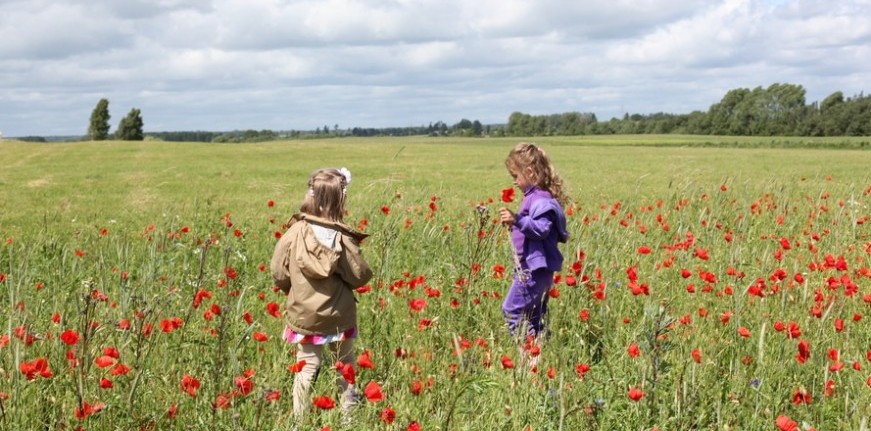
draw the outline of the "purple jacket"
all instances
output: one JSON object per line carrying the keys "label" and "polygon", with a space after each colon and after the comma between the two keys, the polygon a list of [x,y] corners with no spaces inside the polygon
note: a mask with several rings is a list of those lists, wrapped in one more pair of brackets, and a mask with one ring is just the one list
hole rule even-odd
{"label": "purple jacket", "polygon": [[562,208],[549,192],[534,186],[524,192],[524,198],[515,217],[515,223],[512,232],[512,241],[521,263],[522,268],[532,271],[543,268],[556,272],[562,270],[563,257],[557,246],[558,242],[566,243],[568,236],[565,215]]}

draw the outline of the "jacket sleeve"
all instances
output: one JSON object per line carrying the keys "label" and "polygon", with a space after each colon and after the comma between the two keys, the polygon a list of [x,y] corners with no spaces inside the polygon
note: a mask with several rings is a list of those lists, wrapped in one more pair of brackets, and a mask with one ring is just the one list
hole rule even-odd
{"label": "jacket sleeve", "polygon": [[286,238],[289,236],[285,233],[276,245],[270,264],[270,269],[275,285],[281,289],[285,294],[289,293],[291,286],[291,281],[289,271],[290,256],[289,255],[289,243]]}
{"label": "jacket sleeve", "polygon": [[351,288],[356,288],[361,286],[368,282],[373,276],[372,270],[363,257],[358,241],[347,235],[341,235],[342,252],[339,258],[338,265],[336,272]]}
{"label": "jacket sleeve", "polygon": [[530,239],[541,240],[548,236],[552,228],[554,215],[551,213],[550,208],[540,205],[533,205],[528,215],[519,217],[515,222],[515,225],[523,235]]}

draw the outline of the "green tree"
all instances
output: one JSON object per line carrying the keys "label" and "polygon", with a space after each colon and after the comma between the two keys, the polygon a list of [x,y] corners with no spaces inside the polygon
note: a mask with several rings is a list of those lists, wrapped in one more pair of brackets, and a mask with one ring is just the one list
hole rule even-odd
{"label": "green tree", "polygon": [[88,131],[88,137],[92,140],[98,141],[107,139],[109,136],[109,130],[110,128],[109,121],[111,117],[108,109],[109,101],[103,97],[98,103],[92,112],[90,119],[90,123]]}
{"label": "green tree", "polygon": [[472,122],[472,126],[471,130],[472,136],[481,136],[484,132],[484,128],[482,124],[479,120],[475,120]]}
{"label": "green tree", "polygon": [[122,140],[134,141],[136,140],[144,140],[143,122],[139,108],[133,108],[120,122],[116,131],[116,138]]}

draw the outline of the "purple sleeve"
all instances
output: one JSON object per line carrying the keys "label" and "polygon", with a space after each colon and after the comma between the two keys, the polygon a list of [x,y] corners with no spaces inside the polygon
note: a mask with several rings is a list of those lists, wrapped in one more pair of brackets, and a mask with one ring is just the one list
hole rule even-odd
{"label": "purple sleeve", "polygon": [[525,237],[536,240],[542,240],[548,237],[552,227],[553,223],[550,212],[546,212],[538,214],[531,211],[529,215],[523,216],[519,218],[515,221],[515,225]]}

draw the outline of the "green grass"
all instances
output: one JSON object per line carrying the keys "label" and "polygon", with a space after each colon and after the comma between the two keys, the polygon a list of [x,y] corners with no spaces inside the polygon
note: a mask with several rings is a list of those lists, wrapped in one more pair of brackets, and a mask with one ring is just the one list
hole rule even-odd
{"label": "green grass", "polygon": [[[504,154],[517,140],[406,138],[372,138],[234,145],[146,142],[101,142],[50,144],[2,142],[0,185],[0,198],[6,207],[22,209],[0,214],[0,227],[12,233],[37,221],[66,223],[71,220],[101,222],[138,214],[148,216],[204,210],[223,210],[247,215],[269,198],[294,207],[298,199],[298,186],[312,170],[322,166],[347,166],[360,178],[350,207],[374,194],[386,196],[398,191],[420,195],[449,195],[459,202],[491,196],[508,182],[503,166]],[[599,204],[602,200],[660,196],[670,189],[717,184],[727,181],[746,183],[756,189],[783,184],[797,184],[831,175],[837,183],[867,184],[867,164],[871,156],[863,151],[817,149],[810,151],[790,151],[782,149],[654,147],[661,143],[706,142],[709,137],[619,136],[611,137],[545,138],[537,140],[551,155],[555,164],[570,184],[572,193],[580,205]],[[723,140],[749,139],[728,137]]]}
{"label": "green grass", "polygon": [[[563,277],[591,278],[572,287],[562,281],[550,302],[551,337],[542,347],[538,373],[528,372],[502,325],[500,306],[509,281],[493,276],[495,265],[512,266],[506,232],[492,223],[501,190],[511,185],[502,161],[517,139],[389,138],[288,141],[259,144],[202,144],[150,142],[94,142],[49,144],[0,141],[0,313],[0,419],[0,429],[291,429],[292,347],[280,342],[281,321],[265,312],[268,302],[283,303],[261,266],[268,263],[280,226],[301,201],[309,172],[324,166],[345,166],[352,170],[348,222],[367,222],[366,256],[376,272],[369,292],[358,294],[361,335],[357,351],[371,350],[376,369],[357,369],[360,386],[377,380],[388,398],[359,406],[353,426],[343,426],[336,410],[311,413],[302,429],[404,429],[413,422],[432,429],[773,429],[776,416],[785,415],[815,429],[861,429],[871,417],[869,304],[871,300],[870,152],[861,150],[863,139],[753,138],[667,136],[537,137],[570,187],[573,203]],[[93,362],[108,347],[116,347],[131,372],[116,377]],[[54,376],[27,380],[20,367],[38,358],[47,358]],[[256,392],[232,397],[234,379],[252,369]],[[84,420],[74,416],[82,401],[105,403],[106,408]],[[179,383],[186,373],[203,382],[195,398],[181,391]],[[336,395],[331,375],[323,372],[313,394]],[[630,293],[629,267],[650,290],[649,296]],[[774,329],[777,322],[798,324],[802,335],[793,339]],[[804,365],[795,360],[799,340],[808,341],[812,354]],[[64,330],[76,330],[83,338],[71,347],[57,339]],[[212,293],[198,309],[190,304],[199,288]],[[161,320],[183,320],[182,328],[162,333]],[[793,397],[802,390],[812,395],[811,404],[794,404]],[[392,426],[378,418],[386,407],[397,413]],[[427,299],[422,313],[408,309],[412,298]],[[631,386],[646,393],[638,403],[626,397]],[[233,400],[230,408],[212,408],[221,395]],[[490,210],[480,221],[473,208],[481,202]],[[281,400],[265,401],[265,390],[279,390]],[[761,278],[762,297],[746,293]],[[626,354],[632,342],[641,348],[638,358]],[[575,370],[581,363],[591,367],[581,380]],[[408,387],[419,380],[424,389],[415,396]],[[270,337],[262,344],[250,337],[255,331]],[[99,388],[102,377],[113,381],[112,389]],[[502,357],[515,361],[517,368],[503,368]],[[79,363],[73,368],[66,357],[71,350]],[[692,360],[693,349],[703,352],[699,364]],[[165,415],[173,404],[179,411],[173,419]],[[586,256],[571,273],[579,251]],[[809,148],[777,148],[784,142]]]}

